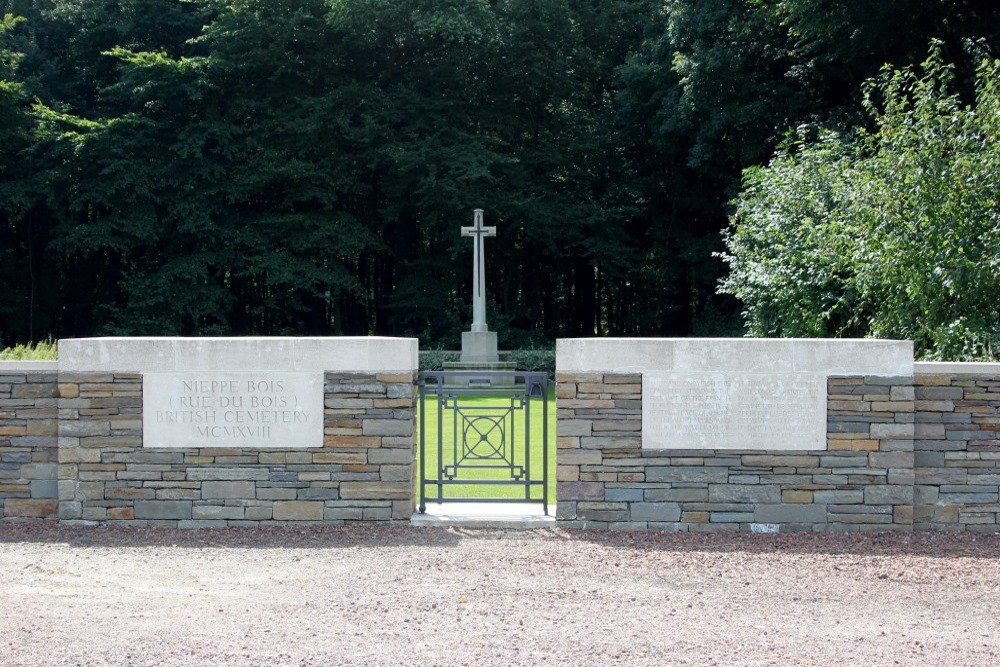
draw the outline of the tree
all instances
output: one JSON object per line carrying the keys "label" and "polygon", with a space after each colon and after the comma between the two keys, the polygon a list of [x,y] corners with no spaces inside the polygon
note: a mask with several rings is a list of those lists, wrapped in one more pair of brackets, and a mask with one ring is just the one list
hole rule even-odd
{"label": "tree", "polygon": [[[29,302],[34,302],[35,284],[31,276],[34,268],[25,264],[24,257],[26,248],[25,231],[16,210],[20,208],[16,190],[9,185],[15,178],[16,155],[30,143],[30,125],[26,113],[26,97],[23,87],[16,79],[16,70],[22,55],[11,48],[9,42],[10,34],[18,22],[12,14],[0,15],[0,324],[0,333],[0,347],[4,341],[22,338],[26,333],[30,339],[34,333],[33,321],[28,323],[27,332],[12,323],[25,310],[33,314],[33,303],[24,308],[25,296]],[[25,272],[29,274],[27,286],[24,279]]]}
{"label": "tree", "polygon": [[1000,61],[983,59],[976,70],[974,101],[965,105],[953,90],[953,66],[945,64],[937,45],[919,70],[885,68],[879,78],[866,84],[864,102],[874,128],[843,135],[826,130],[813,140],[802,133],[782,148],[766,168],[747,169],[724,256],[730,270],[720,288],[744,302],[747,325],[752,334],[774,336],[824,336],[863,335],[914,340],[918,357],[948,359],[987,359],[1000,357],[1000,210]]}

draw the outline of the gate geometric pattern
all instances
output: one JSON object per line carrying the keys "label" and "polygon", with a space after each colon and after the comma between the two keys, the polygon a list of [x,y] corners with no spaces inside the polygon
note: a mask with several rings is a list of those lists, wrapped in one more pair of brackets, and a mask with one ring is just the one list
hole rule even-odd
{"label": "gate geometric pattern", "polygon": [[[504,371],[504,375],[516,381],[511,385],[500,387],[467,386],[469,374],[480,377],[482,373],[462,371],[421,372],[418,378],[420,418],[420,499],[418,509],[423,514],[427,503],[470,502],[541,503],[548,514],[548,420],[547,416],[549,380],[545,373],[529,373]],[[533,443],[531,437],[532,405],[542,404],[542,443]],[[427,436],[429,416],[437,421],[437,437],[430,441]],[[542,448],[541,464],[532,465],[532,446]],[[488,494],[482,489],[472,498],[469,490],[474,487],[487,487]]]}

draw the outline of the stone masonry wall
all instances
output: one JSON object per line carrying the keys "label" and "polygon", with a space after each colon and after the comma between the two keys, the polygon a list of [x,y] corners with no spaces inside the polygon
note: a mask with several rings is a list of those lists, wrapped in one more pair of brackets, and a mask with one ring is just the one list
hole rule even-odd
{"label": "stone masonry wall", "polygon": [[919,529],[998,532],[1000,512],[1000,374],[979,375],[942,373],[926,374],[915,375],[916,418],[914,446],[916,459],[915,527]]}
{"label": "stone masonry wall", "polygon": [[828,451],[643,450],[641,446],[641,374],[561,373],[557,374],[558,432],[557,443],[558,517],[563,524],[592,528],[686,531],[779,531],[840,530],[847,531],[911,529],[913,520],[913,389],[909,378],[830,378],[828,384]]}
{"label": "stone masonry wall", "polygon": [[5,370],[0,367],[0,519],[55,518],[57,509],[56,462],[56,371]]}
{"label": "stone masonry wall", "polygon": [[414,379],[411,373],[325,373],[324,447],[311,449],[142,448],[142,376],[135,373],[62,373],[59,378],[59,517],[66,522],[124,522],[182,527],[211,527],[297,522],[389,521],[410,519],[414,506],[413,477],[414,448]]}

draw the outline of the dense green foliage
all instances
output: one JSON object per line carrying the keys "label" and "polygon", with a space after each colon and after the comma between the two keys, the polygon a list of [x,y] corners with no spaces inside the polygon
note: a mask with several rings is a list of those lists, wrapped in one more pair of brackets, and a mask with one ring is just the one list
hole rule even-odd
{"label": "dense green foliage", "polygon": [[50,340],[46,340],[35,343],[21,344],[0,350],[0,361],[7,361],[16,360],[20,361],[29,360],[34,361],[38,360],[49,361],[55,361],[58,357],[58,351],[56,342]]}
{"label": "dense green foliage", "polygon": [[[1000,39],[1000,11],[961,0],[529,0],[0,0],[0,296],[0,343],[94,334],[402,334],[454,349],[471,316],[471,245],[458,231],[480,206],[500,234],[487,242],[489,321],[504,349],[547,347],[555,336],[732,334],[742,332],[737,301],[715,291],[725,265],[714,255],[744,168],[766,164],[787,129],[811,121],[847,127],[867,122],[856,91],[887,62],[899,67],[917,61],[935,36],[955,62],[971,39]],[[972,91],[972,71],[957,72],[958,90]]]}
{"label": "dense green foliage", "polygon": [[875,129],[842,135],[827,131],[814,139],[800,137],[783,148],[767,167],[748,170],[725,257],[732,269],[723,287],[744,301],[750,332],[764,336],[870,336],[914,340],[917,354],[926,358],[991,359],[1000,355],[1000,61],[983,60],[976,75],[974,103],[965,106],[951,89],[954,76],[937,49],[918,71],[887,69],[869,85],[865,99]]}

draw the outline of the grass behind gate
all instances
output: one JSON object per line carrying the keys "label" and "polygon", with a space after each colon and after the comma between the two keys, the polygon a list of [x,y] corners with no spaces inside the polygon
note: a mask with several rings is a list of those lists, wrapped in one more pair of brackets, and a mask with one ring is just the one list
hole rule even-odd
{"label": "grass behind gate", "polygon": [[[466,485],[457,484],[445,486],[444,498],[503,498],[524,499],[524,487],[470,484]],[[422,417],[426,421],[425,446],[427,458],[425,473],[427,478],[435,478],[438,465],[438,420],[437,397],[429,393],[425,400],[426,414]],[[530,477],[539,481],[542,477],[543,433],[543,400],[539,397],[531,400],[531,448]],[[556,482],[555,466],[556,444],[556,403],[554,389],[550,389],[548,400],[548,502],[554,507]],[[510,479],[508,472],[504,470],[463,470],[459,476],[463,479],[491,480]],[[485,407],[508,403],[509,399],[501,394],[471,397],[462,397],[462,404]],[[523,437],[524,411],[520,409],[517,413],[517,459],[519,464],[523,462]],[[443,426],[446,436],[445,446],[450,449],[454,422],[454,411],[446,409],[443,416]],[[437,494],[437,485],[427,485],[427,504],[431,505]],[[532,488],[532,498],[540,500],[542,496],[541,484]],[[417,489],[418,503],[420,490],[420,461],[418,456]],[[419,445],[421,415],[418,404],[417,423],[417,436]],[[446,450],[445,459],[448,464],[452,462]],[[424,452],[420,451],[419,456],[423,456]]]}

